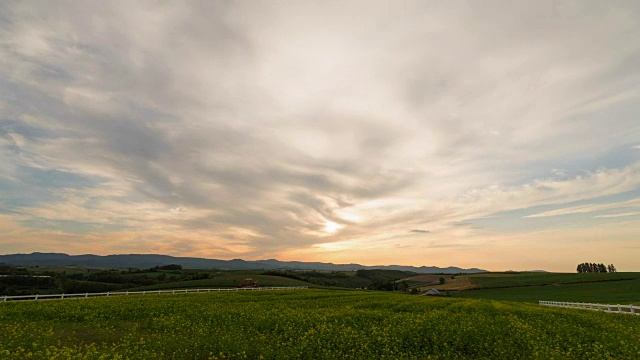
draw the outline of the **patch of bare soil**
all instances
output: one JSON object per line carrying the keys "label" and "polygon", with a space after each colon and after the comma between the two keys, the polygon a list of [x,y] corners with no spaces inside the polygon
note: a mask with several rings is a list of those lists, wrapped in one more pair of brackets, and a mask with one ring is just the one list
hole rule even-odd
{"label": "patch of bare soil", "polygon": [[439,284],[433,287],[439,290],[463,290],[472,288],[476,287],[472,282],[470,278],[464,277],[460,277],[462,278],[457,278],[453,279],[447,278],[445,284],[441,285]]}

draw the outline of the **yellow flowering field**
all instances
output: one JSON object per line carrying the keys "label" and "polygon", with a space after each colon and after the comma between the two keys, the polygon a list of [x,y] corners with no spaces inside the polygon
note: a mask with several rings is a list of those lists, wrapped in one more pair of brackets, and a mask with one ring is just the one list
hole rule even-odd
{"label": "yellow flowering field", "polygon": [[470,299],[435,298],[383,292],[310,290],[285,291],[140,295],[79,299],[11,302],[0,303],[0,359],[399,359],[640,359],[640,316],[618,315],[582,310],[545,308],[538,305]]}

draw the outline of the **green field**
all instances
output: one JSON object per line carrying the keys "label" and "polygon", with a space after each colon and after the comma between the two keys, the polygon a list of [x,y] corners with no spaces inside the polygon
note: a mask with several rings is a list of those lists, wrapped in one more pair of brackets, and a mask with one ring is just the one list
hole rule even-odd
{"label": "green field", "polygon": [[536,303],[541,300],[600,303],[607,304],[633,304],[640,305],[640,273],[561,274],[557,273],[523,273],[519,274],[488,273],[469,276],[479,289],[471,289],[452,294],[457,297],[498,300],[532,302]]}
{"label": "green field", "polygon": [[575,273],[556,273],[534,272],[525,272],[521,273],[485,273],[470,275],[466,275],[478,288],[491,288],[540,285],[560,284],[583,283],[636,279],[640,279],[640,273],[629,273],[625,272],[615,273],[585,273],[581,274]]}
{"label": "green field", "polygon": [[640,305],[640,279],[633,280],[589,283],[587,283],[535,286],[493,289],[471,290],[459,292],[454,296],[458,297],[512,301],[535,302],[536,304],[539,300],[558,301],[583,302],[609,304],[633,304]]}
{"label": "green field", "polygon": [[247,359],[439,359],[631,359],[640,357],[640,316],[621,315],[570,309],[551,309],[532,304],[468,299],[422,297],[389,292],[310,290],[261,292],[140,295],[69,300],[0,303],[0,358],[13,359],[173,359],[214,359],[218,358]]}
{"label": "green field", "polygon": [[230,287],[242,287],[256,283],[260,287],[281,286],[306,286],[322,288],[330,287],[335,288],[385,290],[403,290],[407,287],[403,283],[397,284],[394,281],[417,274],[412,272],[389,270],[328,271],[298,270],[230,270],[224,271],[213,269],[183,269],[178,265],[170,265],[145,269],[97,269],[38,267],[27,268],[0,264],[0,296],[4,295],[13,296],[39,294],[84,293],[170,289]]}
{"label": "green field", "polygon": [[143,290],[179,289],[191,288],[207,288],[230,287],[236,287],[247,278],[257,280],[260,286],[313,286],[313,284],[298,280],[275,276],[253,274],[223,273],[224,274],[213,278],[194,280],[172,282],[164,284],[158,284],[127,289],[132,291]]}

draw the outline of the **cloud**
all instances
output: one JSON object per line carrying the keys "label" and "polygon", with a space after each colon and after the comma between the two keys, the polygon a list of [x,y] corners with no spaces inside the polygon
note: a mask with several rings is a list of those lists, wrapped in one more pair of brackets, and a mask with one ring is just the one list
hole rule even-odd
{"label": "cloud", "polygon": [[413,233],[430,233],[430,231],[426,230],[416,229],[412,229],[408,232]]}
{"label": "cloud", "polygon": [[[588,213],[606,210],[640,207],[640,199],[634,199],[626,201],[604,204],[593,204],[571,207],[524,216],[527,218],[531,218],[546,217],[582,213]],[[616,215],[607,215],[595,216],[601,218],[621,216],[623,215],[618,214]]]}
{"label": "cloud", "polygon": [[629,212],[625,213],[614,214],[600,215],[594,217],[596,218],[611,218],[624,217],[631,216],[640,215],[640,212]]}
{"label": "cloud", "polygon": [[[472,239],[488,229],[454,225],[498,212],[544,205],[560,205],[638,189],[639,165],[631,153],[637,148],[638,76],[638,7],[634,4],[565,4],[552,10],[546,4],[428,4],[414,1],[397,8],[381,2],[340,4],[304,2],[284,4],[113,2],[47,4],[9,3],[0,5],[0,128],[0,203],[26,232],[37,223],[42,237],[68,238],[68,249],[87,249],[86,244],[113,236],[104,251],[158,249],[175,254],[258,258],[288,254],[322,254],[323,249],[352,246],[379,252],[399,241],[415,250],[423,246],[412,233],[428,231],[435,236]],[[105,233],[76,234],[69,221],[91,224]],[[329,235],[323,230],[330,221],[344,226]],[[626,163],[612,163],[607,154],[625,154]]]}

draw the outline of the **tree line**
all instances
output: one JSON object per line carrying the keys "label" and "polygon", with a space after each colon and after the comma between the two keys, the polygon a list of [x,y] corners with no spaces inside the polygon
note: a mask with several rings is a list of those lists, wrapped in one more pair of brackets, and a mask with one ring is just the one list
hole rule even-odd
{"label": "tree line", "polygon": [[612,273],[617,271],[613,264],[606,265],[601,263],[600,264],[596,263],[589,263],[585,262],[577,265],[577,273],[605,273],[609,272]]}

